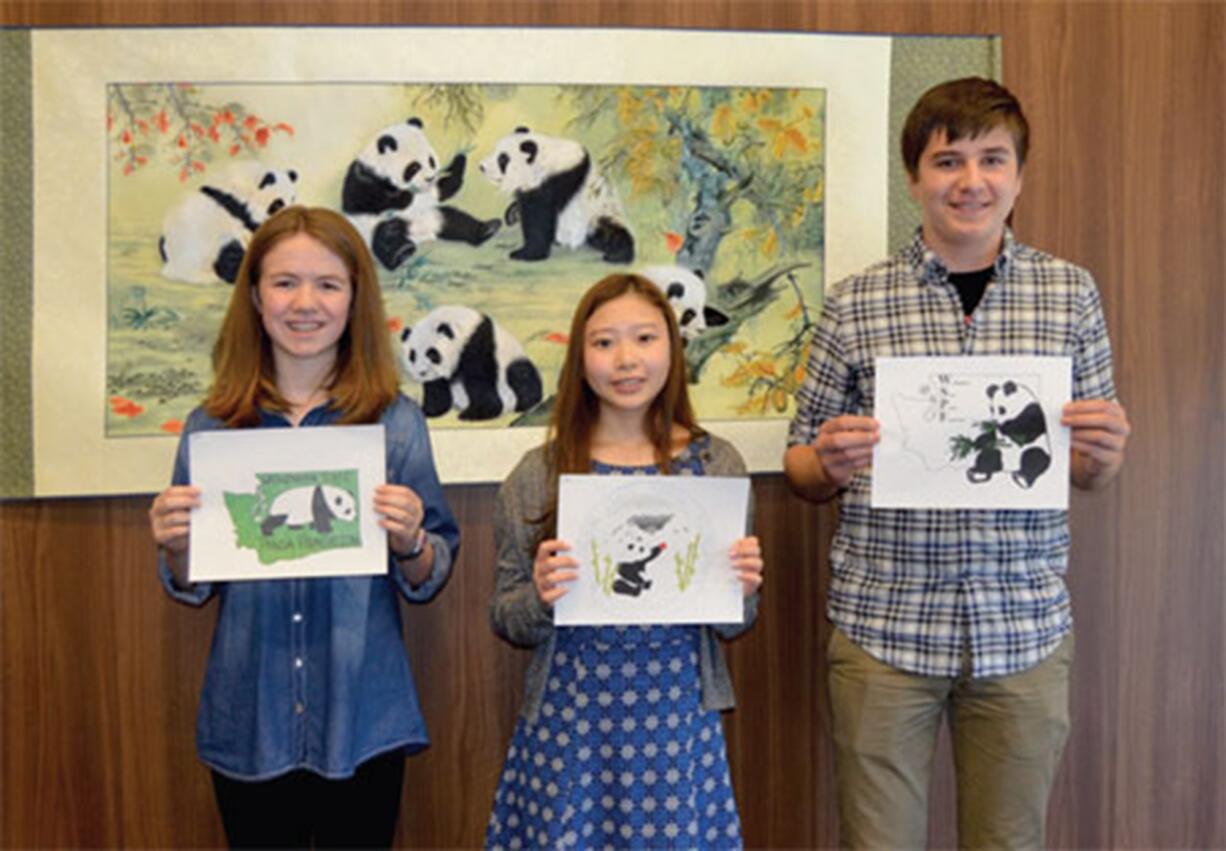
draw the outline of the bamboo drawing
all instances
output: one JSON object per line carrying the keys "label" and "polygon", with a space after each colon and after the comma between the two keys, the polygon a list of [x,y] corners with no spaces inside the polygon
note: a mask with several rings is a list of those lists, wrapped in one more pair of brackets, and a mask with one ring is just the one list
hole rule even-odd
{"label": "bamboo drawing", "polygon": [[684,592],[691,583],[695,573],[699,545],[701,534],[697,534],[687,545],[684,555],[680,553],[674,553],[675,572],[678,583],[678,589]]}

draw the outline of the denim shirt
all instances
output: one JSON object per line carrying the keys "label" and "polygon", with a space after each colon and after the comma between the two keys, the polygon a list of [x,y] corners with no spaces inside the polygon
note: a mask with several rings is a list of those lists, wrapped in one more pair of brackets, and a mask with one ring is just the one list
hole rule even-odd
{"label": "denim shirt", "polygon": [[[378,576],[195,583],[185,590],[176,588],[164,556],[159,554],[159,575],[168,593],[177,600],[197,607],[218,596],[219,610],[197,720],[197,748],[203,763],[223,774],[243,780],[265,780],[300,768],[331,778],[348,778],[364,760],[399,747],[414,753],[429,744],[402,635],[397,593],[414,602],[428,601],[448,579],[460,537],[436,473],[426,424],[419,406],[400,395],[380,417],[386,433],[387,483],[406,485],[419,494],[425,509],[424,525],[435,553],[431,574],[421,586],[412,589],[389,553],[389,573]],[[179,443],[172,483],[190,484],[188,438],[192,432],[225,428],[198,408],[188,417]],[[335,424],[338,414],[321,406],[307,413],[301,427]],[[264,413],[259,428],[291,427],[280,414]]]}

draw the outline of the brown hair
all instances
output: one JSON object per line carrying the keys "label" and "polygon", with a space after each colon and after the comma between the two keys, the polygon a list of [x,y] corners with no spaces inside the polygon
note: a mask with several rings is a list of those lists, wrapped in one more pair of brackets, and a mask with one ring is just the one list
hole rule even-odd
{"label": "brown hair", "polygon": [[637,295],[659,310],[665,320],[670,348],[670,364],[665,384],[648,409],[646,427],[649,438],[654,447],[656,464],[661,472],[668,473],[672,452],[672,429],[675,424],[684,427],[693,435],[701,434],[689,399],[684,351],[675,315],[660,290],[648,279],[632,274],[611,274],[595,283],[582,297],[573,314],[567,351],[558,380],[558,386],[547,435],[547,453],[553,474],[589,472],[591,461],[591,440],[599,414],[599,399],[585,380],[584,359],[586,325],[591,316],[604,304],[627,294]]}
{"label": "brown hair", "polygon": [[353,294],[347,326],[338,343],[336,360],[329,386],[332,408],[341,411],[340,423],[374,422],[398,393],[398,373],[393,354],[376,270],[364,240],[344,216],[328,209],[291,206],[279,212],[260,225],[247,248],[212,355],[214,380],[204,404],[205,411],[233,428],[258,424],[260,409],[284,412],[290,407],[277,388],[272,346],[251,297],[258,286],[263,260],[278,243],[299,233],[307,234],[339,258],[349,272]]}
{"label": "brown hair", "polygon": [[964,137],[974,138],[1003,125],[1012,136],[1019,169],[1024,165],[1028,151],[1029,127],[1018,100],[1002,85],[984,78],[970,77],[942,83],[926,91],[918,100],[907,117],[901,136],[901,150],[904,164],[913,181],[918,175],[920,159],[932,136],[937,130],[942,130],[950,143]]}

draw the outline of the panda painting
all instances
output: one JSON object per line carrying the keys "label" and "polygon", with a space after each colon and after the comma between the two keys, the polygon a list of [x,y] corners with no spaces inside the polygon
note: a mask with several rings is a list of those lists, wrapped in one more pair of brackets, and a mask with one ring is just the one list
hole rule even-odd
{"label": "panda painting", "polygon": [[1018,486],[1028,490],[1051,465],[1050,441],[1044,412],[1033,392],[1025,386],[1009,379],[1000,385],[992,384],[987,387],[990,419],[994,427],[995,437],[990,434],[982,435],[975,443],[975,463],[967,472],[967,479],[974,483],[986,482],[997,472],[1008,472]]}
{"label": "panda painting", "polygon": [[542,385],[539,372],[514,336],[489,316],[463,305],[444,305],[433,310],[411,327],[406,327],[401,336],[403,355],[409,377],[423,385],[423,412],[429,417],[440,416],[455,408],[461,420],[489,420],[506,413],[527,411],[542,400]]}
{"label": "panda painting", "polygon": [[706,284],[701,272],[675,266],[654,266],[643,269],[641,274],[653,283],[664,294],[676,315],[683,342],[689,342],[711,327],[724,326],[730,319],[725,313],[706,304]]}
{"label": "panda painting", "polygon": [[555,244],[575,249],[587,246],[600,252],[604,262],[630,264],[634,257],[634,241],[613,186],[595,169],[588,151],[576,141],[533,133],[527,127],[520,127],[497,143],[493,152],[480,165],[481,172],[498,188],[514,198],[505,215],[508,226],[520,222],[524,245],[509,254],[514,260],[535,261],[548,258]]}
{"label": "panda painting", "polygon": [[617,575],[612,585],[612,592],[625,596],[638,597],[642,592],[651,588],[654,582],[646,577],[647,566],[666,550],[667,542],[657,539],[663,527],[668,523],[672,515],[650,516],[640,515],[631,517],[612,530],[612,550],[616,565]]}
{"label": "panda painting", "polygon": [[333,519],[353,521],[357,514],[356,502],[353,495],[341,488],[331,485],[317,485],[294,488],[282,492],[274,499],[267,515],[261,523],[261,533],[267,537],[283,525],[289,528],[310,528],[322,534],[330,533]]}
{"label": "panda painting", "polygon": [[386,269],[395,270],[414,254],[421,243],[438,239],[481,245],[501,228],[500,219],[479,220],[456,207],[442,204],[461,190],[466,160],[464,153],[457,153],[445,170],[440,170],[436,155],[428,140],[421,119],[414,117],[379,132],[350,165],[345,177],[342,192],[342,209],[365,238],[373,254]]}
{"label": "panda painting", "polygon": [[296,202],[296,171],[271,169],[258,162],[250,161],[233,164],[220,177],[185,196],[166,213],[158,246],[163,265],[162,275],[169,279],[199,284],[213,283],[219,280],[232,284],[235,280],[252,233],[266,220],[279,210]]}

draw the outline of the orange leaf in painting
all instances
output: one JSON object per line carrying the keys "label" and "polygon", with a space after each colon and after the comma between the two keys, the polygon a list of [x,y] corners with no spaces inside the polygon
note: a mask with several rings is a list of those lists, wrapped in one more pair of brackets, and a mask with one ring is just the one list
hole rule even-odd
{"label": "orange leaf in painting", "polygon": [[269,128],[265,127],[260,127],[255,134],[255,139],[258,145],[262,147],[266,145],[270,134]]}
{"label": "orange leaf in painting", "polygon": [[786,410],[788,403],[788,396],[785,390],[781,387],[776,387],[772,392],[770,396],[771,402],[776,411],[781,413]]}
{"label": "orange leaf in painting", "polygon": [[736,133],[736,123],[733,111],[728,104],[721,104],[714,112],[711,119],[711,133],[725,143],[732,141]]}
{"label": "orange leaf in painting", "polygon": [[569,338],[568,334],[560,332],[551,332],[544,337],[546,341],[564,345],[569,344]]}
{"label": "orange leaf in painting", "polygon": [[393,333],[397,333],[401,331],[403,327],[403,322],[401,318],[397,316],[388,318],[387,323],[389,330]]}
{"label": "orange leaf in painting", "polygon": [[164,134],[168,131],[169,121],[167,116],[164,110],[160,110],[155,119],[155,123],[159,131]]}
{"label": "orange leaf in painting", "polygon": [[684,238],[680,234],[673,232],[665,232],[664,237],[668,252],[675,255],[681,248],[684,242]]}
{"label": "orange leaf in painting", "polygon": [[259,124],[259,119],[253,115],[249,115],[244,119],[243,123],[244,127],[251,129],[255,128]]}
{"label": "orange leaf in painting", "polygon": [[290,136],[294,135],[294,130],[292,126],[284,122],[279,122],[274,126],[274,130],[288,133]]}
{"label": "orange leaf in painting", "polygon": [[183,425],[183,421],[176,419],[171,419],[164,422],[160,425],[160,429],[165,432],[178,435],[182,433]]}
{"label": "orange leaf in painting", "polygon": [[121,396],[112,396],[110,399],[112,412],[117,415],[131,418],[143,413],[145,409],[138,404]]}

